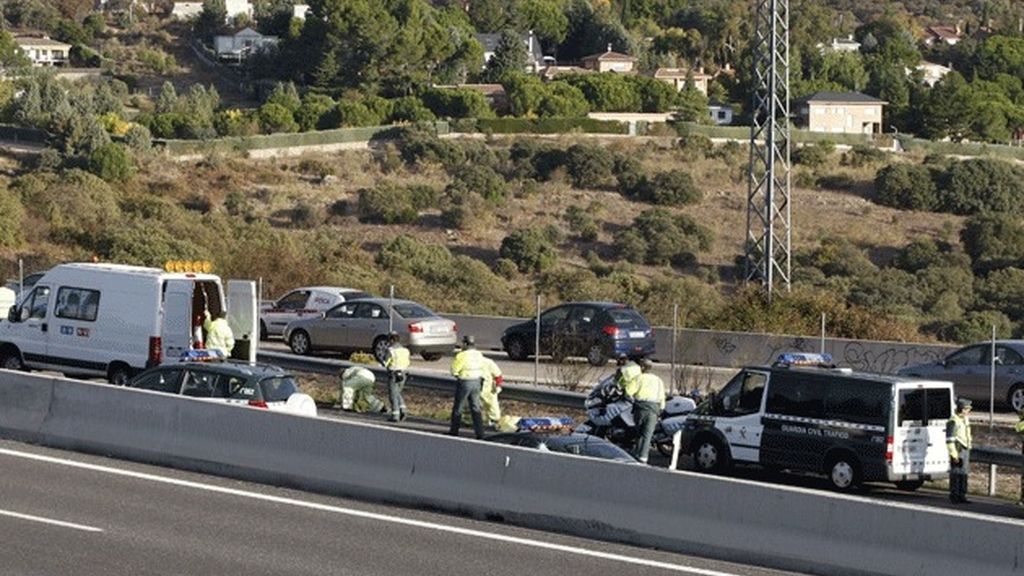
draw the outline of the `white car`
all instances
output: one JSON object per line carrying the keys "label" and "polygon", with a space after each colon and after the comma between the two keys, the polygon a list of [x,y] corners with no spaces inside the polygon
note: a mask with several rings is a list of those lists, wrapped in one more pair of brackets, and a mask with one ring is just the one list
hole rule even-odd
{"label": "white car", "polygon": [[276,366],[225,361],[206,362],[182,362],[161,365],[142,372],[128,383],[129,387],[215,401],[307,416],[317,416],[317,409],[313,398],[300,391],[293,377]]}
{"label": "white car", "polygon": [[260,339],[266,339],[271,336],[282,336],[288,323],[299,319],[319,316],[328,309],[346,301],[370,296],[365,292],[350,288],[323,286],[314,286],[297,288],[285,294],[275,301],[260,304]]}

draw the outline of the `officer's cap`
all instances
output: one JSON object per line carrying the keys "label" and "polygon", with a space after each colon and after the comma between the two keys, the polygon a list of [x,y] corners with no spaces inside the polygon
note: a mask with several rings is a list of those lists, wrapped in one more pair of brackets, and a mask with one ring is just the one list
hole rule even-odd
{"label": "officer's cap", "polygon": [[956,407],[958,411],[962,411],[966,409],[970,409],[972,406],[972,400],[965,398],[958,398],[956,402]]}

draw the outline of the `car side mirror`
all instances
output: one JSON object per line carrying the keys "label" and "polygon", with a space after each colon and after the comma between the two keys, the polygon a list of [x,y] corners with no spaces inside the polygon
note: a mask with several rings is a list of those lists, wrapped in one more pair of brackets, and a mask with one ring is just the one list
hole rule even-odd
{"label": "car side mirror", "polygon": [[9,308],[7,317],[8,321],[13,322],[11,323],[16,323],[21,321],[19,309],[17,305],[13,305]]}

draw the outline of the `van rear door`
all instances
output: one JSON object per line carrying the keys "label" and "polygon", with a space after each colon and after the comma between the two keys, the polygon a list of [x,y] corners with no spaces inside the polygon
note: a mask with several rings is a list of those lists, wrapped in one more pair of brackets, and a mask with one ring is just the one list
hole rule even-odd
{"label": "van rear door", "polygon": [[228,298],[227,306],[228,310],[228,322],[235,339],[235,345],[232,356],[255,364],[256,358],[258,335],[257,296],[255,281],[229,280],[227,284]]}
{"label": "van rear door", "polygon": [[891,480],[897,481],[908,475],[927,475],[935,478],[948,473],[948,456],[945,446],[945,426],[952,412],[952,388],[950,384],[938,382],[923,382],[896,385],[897,408],[892,436]]}
{"label": "van rear door", "polygon": [[194,282],[190,279],[167,279],[164,284],[163,313],[161,336],[162,357],[164,361],[178,359],[186,352],[192,348],[193,320],[193,300]]}

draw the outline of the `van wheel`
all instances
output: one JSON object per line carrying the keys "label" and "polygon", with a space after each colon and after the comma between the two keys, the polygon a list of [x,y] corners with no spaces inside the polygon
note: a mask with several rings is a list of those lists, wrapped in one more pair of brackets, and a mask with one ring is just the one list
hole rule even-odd
{"label": "van wheel", "polygon": [[289,339],[289,347],[294,354],[301,355],[305,355],[311,353],[311,342],[308,334],[302,330],[297,330],[292,333]]}
{"label": "van wheel", "polygon": [[24,370],[24,366],[19,353],[15,350],[4,350],[0,355],[0,367],[7,370],[20,371]]}
{"label": "van wheel", "polygon": [[719,441],[713,438],[704,438],[699,441],[693,453],[694,464],[697,470],[705,472],[718,472],[725,468],[726,457],[725,450]]}
{"label": "van wheel", "polygon": [[112,363],[108,369],[108,375],[107,377],[110,384],[117,386],[125,386],[129,381],[132,375],[130,367],[122,363]]}
{"label": "van wheel", "polygon": [[1024,407],[1024,384],[1019,383],[1012,386],[1008,394],[1008,403],[1015,413],[1019,413]]}
{"label": "van wheel", "polygon": [[829,459],[826,472],[828,476],[833,488],[840,491],[850,491],[860,483],[860,478],[859,465],[855,459],[846,454],[840,454]]}
{"label": "van wheel", "polygon": [[421,356],[423,360],[432,362],[438,360],[442,357],[442,353],[430,352],[422,352]]}
{"label": "van wheel", "polygon": [[906,481],[900,481],[896,482],[896,488],[901,491],[912,492],[917,490],[923,486],[924,482],[923,480],[910,480]]}
{"label": "van wheel", "polygon": [[607,363],[607,358],[601,345],[599,344],[594,344],[588,349],[587,356],[587,360],[590,365],[597,367],[602,366]]}

